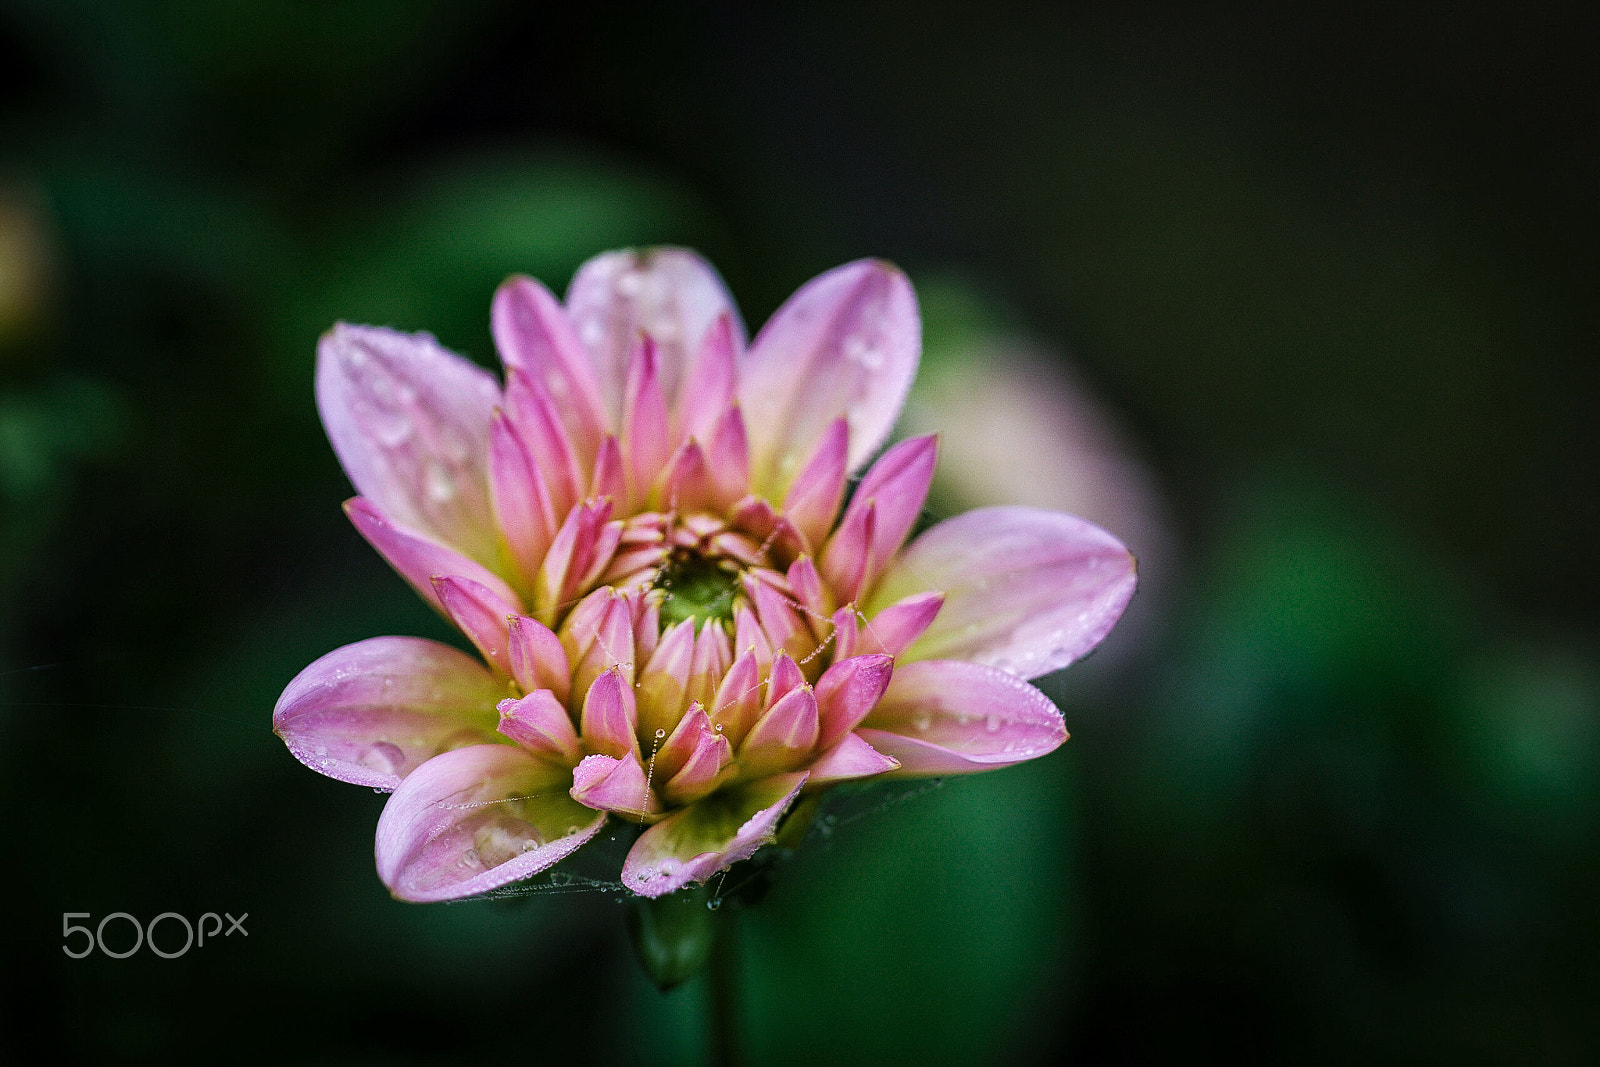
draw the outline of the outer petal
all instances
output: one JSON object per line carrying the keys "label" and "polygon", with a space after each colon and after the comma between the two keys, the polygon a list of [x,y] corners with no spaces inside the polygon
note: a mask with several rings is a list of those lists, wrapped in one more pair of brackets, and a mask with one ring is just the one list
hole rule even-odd
{"label": "outer petal", "polygon": [[691,251],[670,247],[610,252],[591,259],[574,275],[566,300],[569,315],[592,358],[612,429],[620,427],[629,353],[642,332],[659,346],[659,370],[663,392],[674,411],[681,407],[683,387],[710,327],[722,315],[727,315],[738,350],[743,348],[743,329],[734,305],[717,273],[704,261]]}
{"label": "outer petal", "polygon": [[443,349],[428,335],[341,324],[322,337],[319,345],[316,387],[318,409],[336,454],[359,493],[378,504],[394,521],[448,544],[482,563],[494,564],[497,550],[486,475],[489,427],[493,410],[501,401],[501,389],[492,375]]}
{"label": "outer petal", "polygon": [[444,615],[449,616],[432,583],[434,576],[455,576],[468,578],[489,590],[500,599],[520,611],[521,600],[502,578],[473,560],[438,542],[394,523],[370,501],[358,497],[346,502],[345,511],[357,529],[392,566],[431,604]]}
{"label": "outer petal", "polygon": [[897,776],[957,774],[992,769],[1047,754],[1068,738],[1060,712],[1043,693],[1012,675],[995,669],[958,661],[926,661],[898,666],[887,692],[856,733],[875,749],[900,761]]}
{"label": "outer petal", "polygon": [[843,781],[874,776],[898,769],[900,765],[898,761],[879,752],[853,732],[845,735],[840,741],[811,764],[808,785],[813,792],[820,787]]}
{"label": "outer petal", "polygon": [[390,636],[369,639],[331,651],[301,671],[282,692],[273,714],[274,728],[296,758],[311,768],[336,779],[381,789],[394,789],[406,775],[442,750],[494,740],[495,703],[504,689],[478,661],[454,648],[422,638]]}
{"label": "outer petal", "polygon": [[622,869],[622,883],[638,895],[657,898],[692,882],[699,882],[753,854],[760,846],[773,840],[777,823],[807,781],[806,772],[772,776],[717,793],[679,811],[645,832],[630,850]]}
{"label": "outer petal", "polygon": [[510,745],[477,745],[435,756],[405,779],[386,805],[377,826],[376,859],[380,877],[398,899],[424,902],[478,895],[542,871],[573,852],[598,832],[606,816],[586,808],[568,796],[569,770]]}
{"label": "outer petal", "polygon": [[1136,580],[1134,559],[1120,541],[1091,523],[1068,515],[1026,508],[983,508],[941,523],[921,535],[891,564],[868,603],[868,615],[910,594],[932,589],[946,593],[943,607],[928,629],[901,659],[962,659],[995,667],[1028,679],[1063,667],[1092,649],[1110,630],[1132,595]]}
{"label": "outer petal", "polygon": [[753,342],[741,372],[740,397],[750,431],[755,485],[770,499],[777,500],[834,419],[844,415],[850,428],[849,469],[855,469],[881,444],[897,416],[913,378],[920,353],[920,322],[913,290],[904,275],[886,262],[863,260],[841,266],[808,282],[777,311]]}

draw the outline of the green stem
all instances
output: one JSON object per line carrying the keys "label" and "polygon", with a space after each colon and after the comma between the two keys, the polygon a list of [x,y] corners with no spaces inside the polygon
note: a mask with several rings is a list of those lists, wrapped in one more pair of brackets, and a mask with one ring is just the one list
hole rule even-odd
{"label": "green stem", "polygon": [[708,1011],[710,1062],[717,1067],[738,1067],[743,1062],[739,1037],[739,979],[736,910],[730,907],[723,907],[716,916],[714,943],[708,971],[709,988]]}

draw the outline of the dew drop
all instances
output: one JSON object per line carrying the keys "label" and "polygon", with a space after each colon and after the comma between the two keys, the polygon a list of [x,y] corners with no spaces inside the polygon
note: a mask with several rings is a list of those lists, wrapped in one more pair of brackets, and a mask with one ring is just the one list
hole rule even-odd
{"label": "dew drop", "polygon": [[465,866],[478,866],[480,863],[479,854],[475,848],[467,848],[462,855],[462,861]]}
{"label": "dew drop", "polygon": [[925,733],[931,728],[932,722],[932,714],[924,712],[914,716],[912,723],[914,729],[921,733]]}
{"label": "dew drop", "polygon": [[654,734],[655,738],[659,740],[665,738],[666,732],[664,728],[658,728]]}
{"label": "dew drop", "polygon": [[428,499],[434,504],[444,504],[454,497],[456,490],[454,479],[444,467],[437,463],[429,463],[424,470],[424,485]]}
{"label": "dew drop", "polygon": [[398,774],[405,762],[405,752],[398,746],[388,741],[377,741],[368,746],[363,752],[359,759],[361,765],[384,774]]}
{"label": "dew drop", "polygon": [[985,730],[989,733],[997,733],[1000,729],[1002,725],[1002,720],[1000,715],[991,713],[985,717]]}

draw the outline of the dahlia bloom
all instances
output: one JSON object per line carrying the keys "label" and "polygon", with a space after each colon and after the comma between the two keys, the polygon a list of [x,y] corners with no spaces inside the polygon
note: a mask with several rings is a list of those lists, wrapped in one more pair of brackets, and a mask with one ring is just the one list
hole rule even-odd
{"label": "dahlia bloom", "polygon": [[316,383],[319,411],[337,455],[359,494],[345,506],[356,528],[482,656],[409,636],[372,638],[328,653],[290,682],[274,710],[274,729],[306,766],[340,780],[392,791],[377,826],[377,872],[396,897],[426,902],[483,893],[551,867],[618,819],[643,826],[620,871],[624,886],[648,898],[705,880],[767,844],[795,800],[844,781],[879,776],[940,776],[996,768],[1048,753],[1067,738],[1059,711],[1025,680],[1064,666],[1099,643],[1134,590],[1134,561],[1114,537],[1074,517],[1026,508],[983,508],[932,527],[908,544],[935,467],[936,438],[920,437],[887,448],[847,497],[848,478],[883,444],[912,382],[921,346],[917,303],[906,277],[880,261],[848,263],[802,286],[747,347],[738,313],[711,267],[688,251],[606,253],[581,267],[563,304],[534,279],[511,278],[493,299],[492,329],[505,369],[505,384],[421,334],[339,324],[320,341]]}

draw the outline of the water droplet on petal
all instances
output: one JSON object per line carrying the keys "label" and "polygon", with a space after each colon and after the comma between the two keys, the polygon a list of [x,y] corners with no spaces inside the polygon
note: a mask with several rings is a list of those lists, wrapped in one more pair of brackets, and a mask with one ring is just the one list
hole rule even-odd
{"label": "water droplet on petal", "polygon": [[475,848],[467,848],[462,855],[462,863],[467,866],[478,866],[480,862],[479,855]]}
{"label": "water droplet on petal", "polygon": [[1002,725],[1002,719],[1000,715],[992,713],[985,717],[985,730],[989,733],[995,733],[999,731]]}

